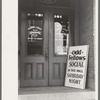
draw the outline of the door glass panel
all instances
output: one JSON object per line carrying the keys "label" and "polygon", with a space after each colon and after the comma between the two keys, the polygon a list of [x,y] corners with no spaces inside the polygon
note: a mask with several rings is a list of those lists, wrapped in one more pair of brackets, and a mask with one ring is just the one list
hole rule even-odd
{"label": "door glass panel", "polygon": [[55,33],[54,38],[54,50],[55,48],[54,53],[57,55],[67,55],[68,44],[70,43],[68,43],[69,39],[69,31],[70,33],[69,26],[69,21],[68,16],[58,15],[54,15],[54,35]]}
{"label": "door glass panel", "polygon": [[37,13],[27,13],[27,22],[28,20],[27,25],[28,23],[27,27],[28,25],[27,32],[27,54],[30,55],[43,55],[43,14]]}

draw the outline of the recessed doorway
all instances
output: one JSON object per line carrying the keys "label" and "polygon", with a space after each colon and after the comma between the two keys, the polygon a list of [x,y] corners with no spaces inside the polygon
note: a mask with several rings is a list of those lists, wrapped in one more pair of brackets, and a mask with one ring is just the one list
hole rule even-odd
{"label": "recessed doorway", "polygon": [[74,17],[72,11],[64,9],[56,8],[43,8],[33,7],[32,11],[28,9],[26,12],[26,10],[21,11],[20,16],[21,14],[21,30],[20,34],[21,40],[20,38],[21,43],[21,47],[20,51],[21,57],[21,69],[20,67],[21,76],[20,83],[21,87],[27,87],[46,86],[62,86],[64,85],[65,73],[67,58],[67,56],[68,46],[71,45],[73,40],[72,40],[71,36],[73,33],[72,29],[73,31],[74,20],[73,22]]}

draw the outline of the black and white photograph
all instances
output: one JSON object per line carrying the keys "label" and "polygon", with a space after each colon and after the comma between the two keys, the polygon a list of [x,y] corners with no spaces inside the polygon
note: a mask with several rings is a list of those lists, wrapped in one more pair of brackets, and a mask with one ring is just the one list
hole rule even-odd
{"label": "black and white photograph", "polygon": [[8,98],[11,100],[98,100],[98,41],[98,0],[17,0],[9,2],[5,0],[4,1],[2,17],[3,21],[2,22],[3,26],[2,27],[2,82],[2,100],[7,100]]}

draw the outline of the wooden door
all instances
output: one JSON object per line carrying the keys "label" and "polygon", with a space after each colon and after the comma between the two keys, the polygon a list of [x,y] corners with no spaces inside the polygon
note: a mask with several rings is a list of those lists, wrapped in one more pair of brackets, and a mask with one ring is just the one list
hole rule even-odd
{"label": "wooden door", "polygon": [[44,11],[44,10],[40,12],[38,11],[36,12],[35,10],[30,13],[26,12],[22,12],[21,15],[21,87],[45,86],[57,86],[61,85],[62,86],[64,85],[65,73],[66,66],[67,60],[67,52],[68,46],[73,44],[72,41],[74,41],[73,37],[74,37],[73,33],[74,29],[73,29],[74,21],[69,19],[72,18],[73,20],[73,14],[69,14],[73,12],[72,11],[64,9],[58,8],[59,9],[51,8],[42,8],[47,10]]}
{"label": "wooden door", "polygon": [[[73,45],[72,41],[74,41],[73,36],[74,38],[73,31],[74,31],[73,27],[74,23],[72,22],[74,17],[75,16],[71,16],[74,15],[70,13],[72,13],[72,11],[68,11],[65,9],[61,9],[57,8],[59,9],[54,9],[50,10],[49,15],[49,86],[64,86],[65,73],[66,69],[67,57],[68,46],[71,45]],[[70,28],[71,27],[73,28]]]}
{"label": "wooden door", "polygon": [[46,12],[36,12],[32,11],[34,12],[22,12],[21,15],[21,83],[21,87],[25,87],[42,86],[48,86],[48,58],[47,60],[48,52],[48,13]]}

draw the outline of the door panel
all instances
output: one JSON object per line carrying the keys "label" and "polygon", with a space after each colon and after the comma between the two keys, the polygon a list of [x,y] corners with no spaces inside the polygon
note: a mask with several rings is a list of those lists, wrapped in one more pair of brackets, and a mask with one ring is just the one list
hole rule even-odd
{"label": "door panel", "polygon": [[68,17],[64,15],[60,14],[59,13],[55,15],[54,12],[50,12],[52,13],[49,13],[49,39],[50,37],[49,44],[49,84],[50,86],[61,85],[63,86],[64,84],[64,79],[66,67],[67,57],[67,53],[69,41],[69,27],[68,23],[69,25]]}
{"label": "door panel", "polygon": [[[46,54],[48,51],[45,49],[48,48],[48,13],[45,12],[44,15],[39,13],[28,13],[22,12],[21,15],[21,19],[22,17],[21,22],[22,20],[21,25],[21,87],[28,86],[28,87],[35,86],[48,86],[48,59],[44,56],[46,55],[45,52],[46,50]],[[40,19],[42,19],[39,17],[43,17],[45,18],[41,21]],[[41,32],[41,26],[42,28],[42,33]],[[42,25],[41,23],[42,21]],[[42,35],[41,37],[41,33]]]}

